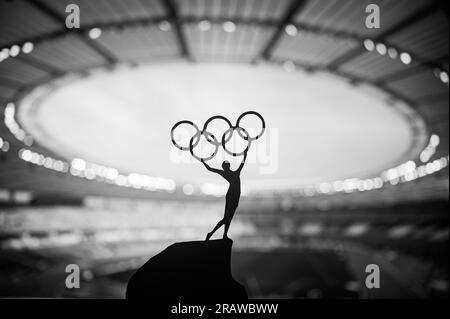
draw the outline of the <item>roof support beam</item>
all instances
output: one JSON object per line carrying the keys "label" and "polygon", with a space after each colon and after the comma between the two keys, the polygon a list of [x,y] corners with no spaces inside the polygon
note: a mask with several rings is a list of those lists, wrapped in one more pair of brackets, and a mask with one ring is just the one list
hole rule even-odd
{"label": "roof support beam", "polygon": [[424,68],[419,65],[415,65],[411,67],[404,70],[398,71],[384,76],[379,79],[377,79],[377,82],[386,82],[397,81],[407,77],[412,76],[418,73],[423,72]]}
{"label": "roof support beam", "polygon": [[275,46],[283,35],[284,29],[286,25],[292,23],[293,18],[297,14],[306,6],[307,0],[294,0],[291,4],[287,9],[283,17],[278,25],[276,30],[262,51],[260,57],[265,60],[269,60],[273,50]]}
{"label": "roof support beam", "polygon": [[427,95],[417,98],[417,103],[420,104],[444,102],[446,102],[448,103],[449,98],[449,94],[445,93],[434,93],[436,94]]}
{"label": "roof support beam", "polygon": [[193,60],[188,48],[187,43],[184,36],[181,25],[181,20],[179,16],[178,11],[173,1],[174,0],[164,0],[163,2],[168,12],[168,20],[173,24],[174,30],[182,56],[186,57],[189,60]]}
{"label": "roof support beam", "polygon": [[23,85],[23,83],[15,81],[15,80],[10,79],[2,77],[0,77],[0,86],[12,89],[17,90]]}
{"label": "roof support beam", "polygon": [[53,75],[58,76],[62,74],[62,72],[53,66],[30,56],[19,55],[16,59],[20,60],[22,62],[31,66],[35,68],[37,68],[46,72]]}

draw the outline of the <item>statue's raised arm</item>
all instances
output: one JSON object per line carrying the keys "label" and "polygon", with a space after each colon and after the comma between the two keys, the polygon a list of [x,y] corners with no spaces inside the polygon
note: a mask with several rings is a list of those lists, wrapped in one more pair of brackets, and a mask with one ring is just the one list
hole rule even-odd
{"label": "statue's raised arm", "polygon": [[239,175],[242,170],[245,164],[247,157],[248,151],[247,149],[244,153],[242,161],[240,165],[237,170],[238,174],[239,172]]}
{"label": "statue's raised arm", "polygon": [[207,170],[218,174],[222,175],[223,171],[221,170],[210,167],[205,161],[206,160],[201,159],[201,163],[205,166]]}

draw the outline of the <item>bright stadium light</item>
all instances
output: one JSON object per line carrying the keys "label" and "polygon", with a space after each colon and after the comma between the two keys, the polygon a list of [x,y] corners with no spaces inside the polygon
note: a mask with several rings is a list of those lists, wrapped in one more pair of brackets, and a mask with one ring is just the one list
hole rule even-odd
{"label": "bright stadium light", "polygon": [[189,184],[185,184],[182,189],[184,194],[187,195],[192,195],[194,193],[194,189],[193,185]]}
{"label": "bright stadium light", "polygon": [[441,73],[440,71],[439,77],[442,82],[446,84],[450,83],[449,82],[449,76],[447,72],[443,71]]}
{"label": "bright stadium light", "polygon": [[285,61],[283,64],[283,69],[287,72],[291,72],[295,71],[296,66],[295,66],[294,62],[290,61]]}
{"label": "bright stadium light", "polygon": [[9,54],[10,50],[7,48],[3,48],[0,52],[0,58],[4,60],[5,59],[6,59],[10,56]]}
{"label": "bright stadium light", "polygon": [[292,24],[290,24],[285,27],[285,31],[289,36],[293,36],[292,37],[297,35],[298,34],[298,30],[296,26]]}
{"label": "bright stadium light", "polygon": [[391,48],[388,49],[388,54],[390,58],[395,59],[398,57],[398,53],[397,49],[391,47]]}
{"label": "bright stadium light", "polygon": [[169,31],[171,29],[171,25],[169,21],[164,21],[160,22],[158,26],[161,31]]}
{"label": "bright stadium light", "polygon": [[89,30],[89,37],[92,39],[97,39],[101,36],[102,32],[103,31],[99,28],[93,28]]}
{"label": "bright stadium light", "polygon": [[80,171],[82,171],[86,169],[86,161],[85,161],[81,159],[76,158],[72,160],[72,167],[77,170]]}
{"label": "bright stadium light", "polygon": [[373,51],[375,49],[375,45],[374,41],[373,41],[370,39],[366,39],[364,42],[364,47],[365,47],[367,51]]}
{"label": "bright stadium light", "polygon": [[440,137],[437,135],[435,134],[430,137],[430,144],[435,147],[439,146],[440,142]]}
{"label": "bright stadium light", "polygon": [[19,55],[20,51],[20,47],[18,45],[14,45],[10,48],[9,55],[12,57],[17,57],[15,56]]}
{"label": "bright stadium light", "polygon": [[403,63],[407,65],[411,64],[412,60],[412,58],[410,54],[405,52],[404,52],[400,54],[400,59]]}
{"label": "bright stadium light", "polygon": [[206,20],[203,20],[198,23],[198,27],[200,31],[207,31],[211,29],[211,24],[210,22]]}
{"label": "bright stadium light", "polygon": [[376,48],[377,52],[381,55],[386,55],[387,51],[387,49],[386,45],[382,43],[378,43],[376,46]]}
{"label": "bright stadium light", "polygon": [[230,21],[226,21],[223,25],[223,28],[225,32],[230,33],[235,32],[236,30],[236,24],[234,22]]}
{"label": "bright stadium light", "polygon": [[26,54],[27,54],[31,53],[34,48],[34,47],[33,43],[29,42],[25,42],[27,43],[24,43],[22,47],[22,51]]}

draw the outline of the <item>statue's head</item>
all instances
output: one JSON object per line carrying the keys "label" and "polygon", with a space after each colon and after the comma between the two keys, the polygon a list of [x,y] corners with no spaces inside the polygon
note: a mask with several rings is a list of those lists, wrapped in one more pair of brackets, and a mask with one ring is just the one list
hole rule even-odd
{"label": "statue's head", "polygon": [[227,161],[225,161],[222,163],[222,167],[224,171],[229,171],[230,169],[230,163]]}

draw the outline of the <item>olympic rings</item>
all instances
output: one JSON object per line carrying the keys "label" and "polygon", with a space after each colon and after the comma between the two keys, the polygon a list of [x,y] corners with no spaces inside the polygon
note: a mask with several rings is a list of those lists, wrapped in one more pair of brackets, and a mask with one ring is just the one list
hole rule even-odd
{"label": "olympic rings", "polygon": [[263,117],[258,113],[254,111],[249,111],[240,115],[236,123],[236,127],[240,127],[240,122],[244,116],[249,115],[256,115],[261,121],[262,125],[262,129],[260,133],[255,137],[252,138],[247,135],[247,138],[241,135],[241,134],[238,130],[238,135],[239,133],[240,137],[245,139],[245,140],[249,139],[252,140],[256,140],[260,138],[263,134],[265,130],[265,122]]}
{"label": "olympic rings", "polygon": [[[181,150],[186,151],[190,150],[191,146],[191,143],[189,146],[185,147],[178,145],[176,141],[175,142],[174,133],[175,129],[180,125],[184,124],[188,124],[193,126],[197,132],[193,135],[196,136],[200,135],[200,132],[197,125],[194,123],[190,121],[184,120],[186,121],[181,121],[177,123],[172,127],[171,132],[171,138],[172,142],[177,148]],[[194,146],[194,147],[197,145],[200,140],[199,138]]]}
{"label": "olympic rings", "polygon": [[[207,161],[213,158],[217,153],[220,145],[222,146],[226,153],[235,157],[243,155],[248,151],[251,145],[252,141],[259,139],[265,133],[265,122],[262,116],[258,113],[254,111],[249,111],[240,115],[234,127],[226,117],[220,115],[209,118],[205,123],[201,132],[195,123],[186,120],[176,123],[171,130],[171,140],[175,147],[183,151],[189,151],[193,157],[199,160]],[[188,146],[184,146],[180,145],[175,141],[174,134],[175,129],[182,124],[190,124],[195,130],[195,132],[191,138]],[[261,120],[262,126],[261,132],[258,135],[251,137],[247,130],[240,126],[240,121],[247,115],[256,115]],[[199,144],[202,134],[210,144],[214,145],[214,152],[209,156],[205,158],[201,158],[194,153],[194,148]],[[246,141],[248,142],[246,147],[243,151],[236,153],[227,149],[226,145],[231,139],[234,131],[237,131],[238,135]],[[219,142],[215,135],[207,130],[209,124],[215,120],[221,120],[227,123],[229,127],[223,134]]]}
{"label": "olympic rings", "polygon": [[[211,159],[217,154],[220,143],[218,143],[216,137],[212,134],[206,131],[200,133],[200,135],[195,135],[191,138],[190,143],[190,148],[189,148],[191,155],[195,158],[200,161],[202,160],[207,161]],[[209,157],[203,158],[198,157],[194,152],[194,147],[199,143],[201,136],[201,135],[205,135],[206,138],[209,142],[209,140],[207,136],[208,135],[212,136],[213,140],[211,143],[215,146],[215,149],[213,153]],[[194,146],[193,141],[196,137],[197,139]]]}
{"label": "olympic rings", "polygon": [[[207,131],[207,128],[210,122],[211,123],[213,120],[220,119],[226,122],[230,128],[232,126],[231,123],[226,117],[222,116],[218,115],[220,116],[214,116],[208,119],[205,123],[203,127],[203,132]],[[208,142],[213,143],[215,142],[209,140],[208,137],[206,137],[208,141]],[[227,143],[230,138],[231,140],[231,135],[230,137],[227,141]],[[220,145],[220,143],[216,144],[219,145]],[[216,139],[215,139],[216,141],[218,140]]]}
{"label": "olympic rings", "polygon": [[[230,127],[222,136],[222,146],[226,152],[232,156],[236,157],[242,155],[249,150],[252,141],[253,140],[249,139],[249,134],[244,128],[237,126],[233,126],[235,127]],[[240,130],[244,132],[247,138],[243,138],[248,141],[247,146],[243,151],[238,153],[230,152],[226,147],[226,142],[230,140],[232,136],[232,135],[235,130],[238,131],[238,135]],[[230,137],[226,140],[226,136],[229,134]]]}

